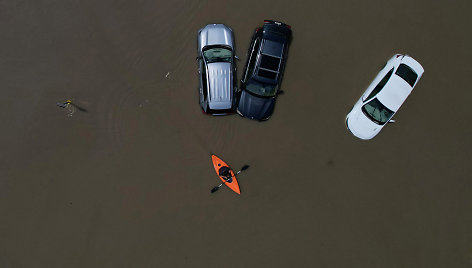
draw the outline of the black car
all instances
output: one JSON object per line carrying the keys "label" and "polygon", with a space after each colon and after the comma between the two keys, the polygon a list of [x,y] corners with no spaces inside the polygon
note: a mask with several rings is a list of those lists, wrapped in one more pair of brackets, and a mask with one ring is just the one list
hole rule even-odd
{"label": "black car", "polygon": [[279,89],[287,59],[288,47],[291,40],[292,32],[289,25],[280,22],[269,20],[265,20],[263,26],[255,30],[248,52],[248,58],[238,94],[238,98],[237,113],[244,117],[257,120],[267,120],[273,112],[277,95],[280,93]]}

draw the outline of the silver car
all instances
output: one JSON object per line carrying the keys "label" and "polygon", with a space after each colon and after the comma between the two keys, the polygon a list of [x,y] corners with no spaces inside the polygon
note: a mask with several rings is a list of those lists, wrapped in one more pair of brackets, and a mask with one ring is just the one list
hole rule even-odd
{"label": "silver car", "polygon": [[199,84],[199,90],[200,104],[204,112],[213,115],[224,115],[234,112],[236,85],[236,70],[235,59],[238,59],[234,54],[234,37],[231,29],[223,24],[209,24],[198,31],[198,53],[197,58],[198,62]]}

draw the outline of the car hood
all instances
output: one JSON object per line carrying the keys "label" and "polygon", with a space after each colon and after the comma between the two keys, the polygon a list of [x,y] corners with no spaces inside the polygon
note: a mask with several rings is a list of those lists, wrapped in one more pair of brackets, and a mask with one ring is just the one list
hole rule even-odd
{"label": "car hood", "polygon": [[368,118],[364,114],[360,109],[356,109],[349,113],[346,119],[346,125],[353,135],[363,140],[367,140],[371,139],[377,135],[383,127],[383,126],[377,124],[373,122]]}
{"label": "car hood", "polygon": [[265,120],[269,118],[273,111],[275,103],[275,98],[267,98],[257,97],[249,93],[245,90],[243,90],[240,97],[238,107],[238,111],[242,116],[247,117],[251,119],[261,120]]}
{"label": "car hood", "polygon": [[234,47],[233,42],[233,37],[231,29],[226,26],[222,24],[210,24],[200,30],[200,52],[205,46],[214,45],[224,45],[228,46],[232,48]]}

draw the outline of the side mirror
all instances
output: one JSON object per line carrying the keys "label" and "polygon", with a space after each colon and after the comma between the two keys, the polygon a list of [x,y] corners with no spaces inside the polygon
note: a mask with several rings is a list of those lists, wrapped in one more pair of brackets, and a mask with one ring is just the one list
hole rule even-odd
{"label": "side mirror", "polygon": [[234,58],[238,60],[240,60],[240,58],[239,57],[235,55]]}
{"label": "side mirror", "polygon": [[199,60],[202,59],[202,56],[197,56],[195,60]]}
{"label": "side mirror", "polygon": [[395,120],[392,119],[387,122],[389,123],[395,123]]}
{"label": "side mirror", "polygon": [[277,95],[282,95],[285,93],[283,92],[285,91],[281,90],[277,92]]}

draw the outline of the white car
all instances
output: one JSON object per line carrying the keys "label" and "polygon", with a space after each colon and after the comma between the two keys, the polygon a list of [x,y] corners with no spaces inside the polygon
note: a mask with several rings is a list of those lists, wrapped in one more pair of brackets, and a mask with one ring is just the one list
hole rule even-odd
{"label": "white car", "polygon": [[346,125],[349,131],[355,136],[364,140],[369,140],[376,136],[387,123],[395,121],[391,119],[409,95],[421,77],[424,71],[423,67],[414,59],[408,55],[396,54],[385,65],[346,117]]}

